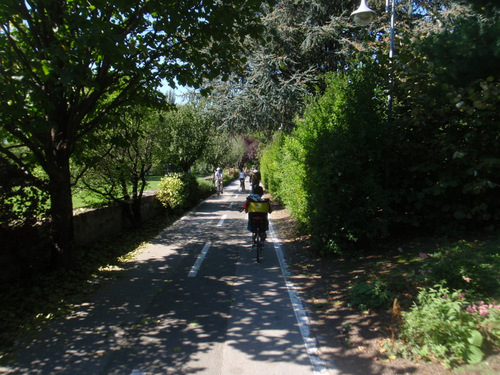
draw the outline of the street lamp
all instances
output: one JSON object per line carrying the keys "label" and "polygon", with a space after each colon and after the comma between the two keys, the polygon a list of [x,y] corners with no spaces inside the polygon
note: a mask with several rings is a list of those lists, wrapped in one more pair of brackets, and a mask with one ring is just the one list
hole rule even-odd
{"label": "street lamp", "polygon": [[[388,117],[390,121],[392,114],[392,88],[393,84],[392,77],[393,60],[394,52],[394,34],[395,12],[395,0],[386,0],[386,12],[390,11],[389,10],[389,2],[391,2],[390,38],[389,61],[390,66],[389,73],[389,83],[388,106]],[[361,0],[361,4],[357,10],[351,13],[351,17],[352,16],[355,23],[360,26],[365,26],[369,24],[373,19],[376,13],[371,9],[367,6],[365,0]]]}
{"label": "street lamp", "polygon": [[361,0],[361,3],[359,7],[356,11],[352,12],[351,15],[352,16],[355,23],[360,26],[365,26],[371,23],[376,13],[376,12],[369,8],[366,4],[365,0]]}

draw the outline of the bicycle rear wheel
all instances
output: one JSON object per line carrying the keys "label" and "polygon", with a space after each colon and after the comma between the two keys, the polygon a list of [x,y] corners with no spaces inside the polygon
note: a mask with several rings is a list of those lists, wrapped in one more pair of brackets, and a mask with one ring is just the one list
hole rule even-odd
{"label": "bicycle rear wheel", "polygon": [[257,263],[260,263],[260,260],[262,255],[263,245],[260,231],[258,228],[255,236],[256,246],[256,259]]}

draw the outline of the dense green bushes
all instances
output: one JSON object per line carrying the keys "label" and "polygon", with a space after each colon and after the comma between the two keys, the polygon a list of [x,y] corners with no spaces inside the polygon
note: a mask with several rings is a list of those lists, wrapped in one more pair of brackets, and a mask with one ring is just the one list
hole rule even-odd
{"label": "dense green bushes", "polygon": [[197,203],[199,192],[198,184],[195,176],[188,173],[171,173],[162,178],[158,186],[157,193],[157,197],[163,205],[171,211],[178,212],[191,207]]}
{"label": "dense green bushes", "polygon": [[[365,244],[369,241],[407,230],[431,233],[451,233],[491,226],[500,219],[500,182],[497,177],[500,172],[498,125],[500,109],[500,82],[492,77],[474,82],[462,90],[443,84],[431,86],[426,93],[422,87],[415,99],[403,97],[399,102],[392,121],[387,121],[383,109],[386,100],[378,91],[376,75],[366,69],[350,75],[338,74],[326,77],[327,87],[323,94],[309,103],[304,114],[291,134],[277,136],[264,153],[261,165],[264,183],[312,235],[320,251],[343,253],[353,244]],[[433,98],[429,107],[428,98],[431,93]]]}
{"label": "dense green bushes", "polygon": [[308,225],[308,192],[305,188],[306,178],[307,178],[304,149],[300,141],[292,137],[281,134],[274,141],[261,158],[261,170],[264,184],[267,190],[271,191],[275,200],[279,201],[286,205],[301,225]]}
{"label": "dense green bushes", "polygon": [[[444,234],[494,227],[500,218],[500,167],[498,125],[500,121],[500,80],[494,67],[500,63],[498,48],[500,22],[482,23],[480,18],[466,15],[457,21],[452,33],[442,29],[428,34],[426,38],[408,40],[392,67],[391,73],[395,79],[392,89],[393,105],[390,117],[386,110],[386,92],[381,91],[387,75],[382,62],[369,59],[357,65],[355,72],[331,74],[325,80],[325,88],[319,96],[310,101],[292,133],[276,137],[262,157],[263,182],[290,210],[312,235],[320,250],[338,253],[345,252],[350,244],[363,244],[371,240],[408,230]],[[488,56],[477,61],[476,56]]]}
{"label": "dense green bushes", "polygon": [[345,243],[361,241],[377,237],[385,232],[386,223],[383,214],[387,199],[383,190],[385,175],[385,160],[387,156],[387,139],[385,126],[378,108],[376,83],[372,72],[360,71],[354,75],[330,75],[326,78],[327,88],[324,94],[309,104],[302,119],[297,121],[297,129],[290,135],[280,135],[263,155],[261,166],[266,186],[288,207],[296,218],[310,231],[320,248],[332,252],[341,252]]}

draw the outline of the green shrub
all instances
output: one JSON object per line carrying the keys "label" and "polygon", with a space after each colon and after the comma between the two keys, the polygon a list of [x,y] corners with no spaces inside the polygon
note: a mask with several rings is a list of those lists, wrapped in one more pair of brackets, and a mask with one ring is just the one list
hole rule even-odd
{"label": "green shrub", "polygon": [[351,285],[348,291],[349,302],[350,306],[361,310],[376,309],[386,309],[390,307],[395,297],[395,296],[381,280],[376,280],[372,282],[368,282],[355,280]]}
{"label": "green shrub", "polygon": [[308,106],[294,136],[304,149],[303,159],[306,179],[304,186],[306,190],[309,204],[307,214],[313,238],[320,247],[331,253],[343,253],[349,244],[377,238],[386,233],[386,219],[387,195],[384,191],[388,139],[385,124],[377,107],[376,77],[370,72],[361,70],[355,74],[346,75],[340,74],[328,75],[326,79],[328,86],[324,93]]}
{"label": "green shrub", "polygon": [[480,362],[483,356],[483,335],[478,328],[481,317],[465,310],[469,304],[461,290],[452,290],[442,285],[437,285],[433,288],[421,289],[414,304],[409,312],[403,313],[403,322],[401,336],[403,340],[405,349],[400,351],[410,358],[441,362],[448,368],[456,364]]}
{"label": "green shrub", "polygon": [[211,179],[210,180],[202,179],[198,179],[198,190],[199,188],[198,195],[199,199],[204,199],[210,196],[215,191],[214,186],[214,185]]}
{"label": "green shrub", "polygon": [[159,199],[163,206],[174,212],[178,212],[191,207],[197,202],[198,196],[198,184],[196,178],[192,175],[188,173],[171,173],[162,178],[158,185],[157,194],[157,198]]}
{"label": "green shrub", "polygon": [[421,253],[422,261],[421,272],[425,272],[427,279],[432,283],[438,283],[445,279],[448,287],[455,289],[466,289],[480,295],[492,295],[500,290],[500,255],[498,252],[498,240],[489,245],[485,245],[479,241],[474,242],[462,240],[455,243],[442,245],[439,250],[429,254]]}
{"label": "green shrub", "polygon": [[262,181],[267,191],[272,192],[274,200],[283,203],[280,193],[280,189],[282,185],[281,181],[283,177],[281,173],[284,166],[281,158],[281,154],[285,137],[282,133],[277,133],[270,145],[265,149],[260,159],[260,169],[262,176]]}
{"label": "green shrub", "polygon": [[279,190],[279,194],[283,202],[302,226],[308,228],[309,224],[308,206],[309,206],[307,189],[305,188],[307,181],[306,164],[304,160],[304,148],[295,137],[286,137],[280,154],[281,164],[279,172],[279,178],[281,182]]}
{"label": "green shrub", "polygon": [[386,129],[377,106],[376,78],[373,73],[360,71],[354,75],[330,74],[325,79],[327,86],[325,92],[309,103],[302,118],[296,121],[296,129],[289,135],[280,135],[262,156],[264,182],[299,222],[304,229],[310,231],[318,249],[331,253],[343,254],[347,243],[351,244],[362,240],[378,238],[386,232],[386,219],[387,195],[384,191],[387,144]]}
{"label": "green shrub", "polygon": [[223,176],[223,185],[226,186],[239,177],[239,170],[237,169],[231,168],[227,170],[226,170]]}

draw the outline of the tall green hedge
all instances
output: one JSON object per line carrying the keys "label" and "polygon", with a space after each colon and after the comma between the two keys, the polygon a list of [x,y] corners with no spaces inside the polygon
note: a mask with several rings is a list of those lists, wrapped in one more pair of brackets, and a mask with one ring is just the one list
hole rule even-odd
{"label": "tall green hedge", "polygon": [[386,155],[385,134],[386,128],[377,107],[376,84],[369,74],[361,71],[355,75],[332,74],[326,77],[327,91],[309,104],[302,119],[297,121],[297,129],[291,135],[278,137],[263,155],[261,165],[265,184],[291,211],[303,226],[310,231],[320,248],[339,253],[346,242],[362,241],[379,236],[385,232],[384,210],[388,202],[381,188],[385,176],[384,161]]}
{"label": "tall green hedge", "polygon": [[[392,67],[393,87],[393,110],[390,119],[387,112],[387,92],[381,90],[388,78],[379,61],[370,59],[356,66],[356,71],[349,73],[332,73],[325,78],[325,90],[309,102],[302,118],[296,121],[296,129],[290,134],[281,134],[263,154],[261,167],[265,184],[292,212],[312,235],[319,248],[330,252],[341,253],[353,244],[364,244],[381,237],[407,230],[438,234],[454,234],[466,230],[498,227],[500,216],[500,79],[495,68],[500,62],[500,54],[498,48],[500,21],[484,24],[479,18],[467,17],[454,25],[453,33],[446,30],[436,31],[422,42],[419,38],[408,41]],[[451,43],[459,34],[461,43]],[[479,62],[475,56],[489,56]]]}

